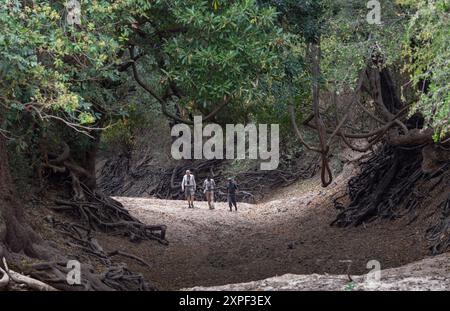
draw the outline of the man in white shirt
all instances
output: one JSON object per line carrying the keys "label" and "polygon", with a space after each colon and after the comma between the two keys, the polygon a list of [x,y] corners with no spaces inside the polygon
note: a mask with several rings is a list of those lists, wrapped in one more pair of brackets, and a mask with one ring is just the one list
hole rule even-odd
{"label": "man in white shirt", "polygon": [[194,208],[194,198],[196,187],[195,178],[188,169],[183,177],[181,185],[182,189],[182,190],[185,194],[186,199],[188,202],[188,208]]}

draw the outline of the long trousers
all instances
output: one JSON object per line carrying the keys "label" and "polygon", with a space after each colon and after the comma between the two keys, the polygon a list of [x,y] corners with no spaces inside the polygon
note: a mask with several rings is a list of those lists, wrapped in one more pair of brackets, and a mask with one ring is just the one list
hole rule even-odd
{"label": "long trousers", "polygon": [[228,202],[230,210],[232,210],[233,205],[234,206],[236,211],[237,211],[237,206],[236,195],[234,194],[228,194]]}
{"label": "long trousers", "polygon": [[206,191],[205,193],[209,208],[212,209],[214,208],[214,192],[212,191]]}

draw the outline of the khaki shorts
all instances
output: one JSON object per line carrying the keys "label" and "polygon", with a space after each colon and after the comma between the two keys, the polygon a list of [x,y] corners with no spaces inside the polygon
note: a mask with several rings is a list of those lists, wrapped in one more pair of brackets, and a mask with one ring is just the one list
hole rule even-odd
{"label": "khaki shorts", "polygon": [[185,187],[185,197],[187,198],[193,196],[194,196],[195,192],[194,188],[192,187]]}

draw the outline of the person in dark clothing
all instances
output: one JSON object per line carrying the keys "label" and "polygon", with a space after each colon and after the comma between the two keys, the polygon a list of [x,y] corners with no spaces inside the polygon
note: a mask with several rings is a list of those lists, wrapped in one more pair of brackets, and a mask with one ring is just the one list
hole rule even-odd
{"label": "person in dark clothing", "polygon": [[238,187],[236,183],[233,179],[229,178],[228,177],[227,191],[228,197],[227,195],[230,211],[232,211],[232,207],[234,206],[236,211],[237,211],[237,205],[236,194],[238,190]]}

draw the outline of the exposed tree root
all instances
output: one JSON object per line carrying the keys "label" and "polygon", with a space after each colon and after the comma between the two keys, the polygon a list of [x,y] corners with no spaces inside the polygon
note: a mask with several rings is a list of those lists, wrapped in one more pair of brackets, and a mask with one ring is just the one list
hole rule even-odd
{"label": "exposed tree root", "polygon": [[59,232],[71,239],[71,242],[66,242],[70,245],[82,249],[86,253],[95,257],[104,263],[108,265],[113,264],[110,257],[117,256],[121,256],[133,259],[134,260],[145,266],[150,267],[150,265],[142,259],[134,255],[118,250],[107,253],[104,250],[93,236],[91,230],[80,225],[71,223],[64,222],[60,222],[49,215],[46,219],[49,224],[55,229],[55,231]]}
{"label": "exposed tree root", "polygon": [[144,279],[142,275],[133,273],[123,265],[112,265],[107,268],[107,271],[101,274],[96,273],[91,265],[81,265],[81,284],[76,284],[70,285],[67,281],[67,276],[71,269],[67,267],[65,262],[48,262],[44,263],[32,265],[30,275],[61,290],[68,290],[72,291],[76,290],[101,291],[124,290],[130,290],[134,291],[139,290],[153,290]]}
{"label": "exposed tree root", "polygon": [[[182,177],[187,169],[191,170],[194,174],[198,185],[196,196],[199,199],[204,197],[202,186],[202,181],[208,176],[214,177],[217,186],[214,198],[218,201],[227,201],[226,186],[226,177],[223,170],[227,162],[223,160],[210,160],[186,161],[174,167],[164,168],[149,164],[150,158],[143,159],[136,165],[132,165],[129,157],[121,156],[109,159],[102,168],[99,179],[98,187],[107,194],[112,195],[137,196],[150,196],[162,199],[184,199],[180,184]],[[238,201],[253,203],[261,199],[268,193],[279,187],[285,187],[295,182],[301,178],[311,177],[317,171],[318,161],[316,157],[301,167],[288,161],[282,161],[278,169],[270,171],[253,170],[237,173],[235,177],[239,185]]]}
{"label": "exposed tree root", "polygon": [[[420,150],[406,150],[386,144],[376,151],[373,156],[362,164],[361,172],[350,180],[348,184],[348,195],[351,202],[346,209],[342,211],[332,223],[341,226],[357,226],[374,220],[378,218],[385,218],[392,219],[400,217],[410,212],[414,211],[422,195],[415,191],[415,185],[424,175],[421,169],[422,158]],[[338,199],[334,201],[336,209],[342,209],[343,205]]]}
{"label": "exposed tree root", "polygon": [[60,207],[55,209],[58,211],[69,211],[73,213],[81,219],[82,223],[92,230],[100,230],[104,232],[121,235],[128,236],[131,241],[151,240],[155,240],[163,244],[169,244],[165,238],[166,226],[162,225],[153,226],[144,224],[129,214],[122,204],[96,191],[92,191],[84,186],[85,200],[81,201],[73,200],[63,200],[59,199],[55,201]]}
{"label": "exposed tree root", "polygon": [[108,271],[104,275],[104,282],[109,286],[117,290],[122,290],[120,291],[129,290],[135,290],[147,291],[152,289],[144,279],[142,275],[133,273],[124,266],[111,266]]}
{"label": "exposed tree root", "polygon": [[[69,245],[80,245],[87,255],[97,254],[106,266],[106,270],[102,273],[96,272],[92,265],[80,262],[80,283],[75,284],[69,283],[68,278],[70,272],[73,272],[73,266],[68,265],[69,261],[65,254],[61,254],[58,250],[52,249],[47,249],[55,257],[54,261],[47,261],[23,265],[19,264],[20,268],[23,272],[19,273],[7,267],[5,259],[3,262],[3,267],[0,266],[0,290],[26,290],[49,291],[59,290],[78,291],[84,291],[88,290],[99,291],[126,290],[155,290],[147,282],[141,274],[137,274],[131,271],[122,262],[121,264],[113,263],[109,256],[114,256],[116,252],[106,254],[94,239],[89,240],[85,237],[75,242],[68,242]],[[28,262],[29,258],[12,253],[12,262]],[[145,264],[143,260],[127,253],[117,252],[117,254],[122,254],[137,261],[141,264]],[[71,228],[72,224],[64,224]],[[91,252],[85,250],[91,248]]]}
{"label": "exposed tree root", "polygon": [[0,280],[0,289],[5,288],[12,281],[18,284],[22,284],[33,290],[42,291],[56,291],[57,289],[45,283],[27,276],[21,274],[9,269],[5,258],[3,256],[2,262],[4,266],[4,271],[0,266],[0,272],[4,273],[5,277]]}
{"label": "exposed tree root", "polygon": [[[362,163],[360,173],[349,181],[347,194],[334,199],[335,208],[342,210],[331,224],[344,227],[349,226],[357,226],[381,218],[394,219],[409,215],[411,224],[418,216],[418,209],[425,198],[430,197],[430,195],[439,185],[448,191],[448,187],[444,185],[449,179],[450,160],[447,155],[429,158],[429,146],[425,147],[421,145],[412,148],[408,148],[384,144],[366,161]],[[431,253],[434,255],[442,253],[450,249],[450,198],[440,204],[441,216],[437,222],[432,224],[426,233],[426,237],[429,242]],[[340,200],[348,195],[349,202],[347,208]]]}
{"label": "exposed tree root", "polygon": [[6,288],[8,285],[10,281],[10,278],[6,271],[0,267],[0,291]]}
{"label": "exposed tree root", "polygon": [[[111,257],[116,256],[127,257],[136,261],[143,265],[149,265],[139,257],[121,251],[105,252],[96,239],[92,236],[91,231],[97,230],[112,234],[127,236],[131,241],[156,240],[164,245],[168,243],[165,238],[166,226],[149,226],[132,217],[120,203],[95,190],[95,179],[91,167],[85,169],[72,157],[70,147],[63,143],[64,149],[61,155],[49,154],[48,164],[43,166],[50,168],[49,182],[55,186],[58,192],[69,189],[61,186],[69,181],[70,188],[70,198],[57,199],[57,211],[69,213],[78,218],[77,223],[63,223],[55,221],[51,216],[47,217],[53,228],[68,237],[67,244],[79,249],[90,257],[94,257],[107,267],[106,272],[100,273],[90,265],[80,262],[81,275],[80,284],[69,284],[67,277],[73,268],[68,265],[68,254],[62,254],[59,250],[49,246],[44,240],[42,244],[35,243],[25,250],[31,249],[35,252],[24,252],[35,259],[25,258],[32,263],[26,265],[18,264],[19,269],[34,279],[61,290],[148,290],[152,289],[141,275],[133,273],[123,264],[118,265],[112,261]],[[31,289],[38,289],[33,282],[28,282],[27,287]],[[21,258],[15,258],[12,262],[21,263]],[[17,252],[11,248],[12,253],[15,257]],[[2,248],[0,243],[0,256],[2,256]]]}
{"label": "exposed tree root", "polygon": [[165,226],[148,226],[138,221],[127,212],[121,204],[91,189],[95,189],[94,159],[95,148],[87,150],[83,156],[73,156],[69,144],[63,143],[63,150],[59,155],[50,153],[45,147],[42,167],[47,169],[46,181],[55,186],[59,193],[68,189],[64,186],[69,181],[71,192],[71,198],[62,200],[59,210],[72,213],[82,220],[80,224],[65,224],[53,222],[55,229],[69,236],[68,244],[82,249],[83,253],[96,257],[107,267],[103,274],[89,265],[79,261],[81,271],[80,284],[73,284],[68,281],[68,273],[74,269],[68,264],[70,256],[41,238],[26,222],[25,213],[16,196],[10,172],[4,139],[0,139],[0,258],[6,257],[13,270],[8,268],[5,260],[0,265],[0,289],[63,290],[148,290],[152,289],[141,275],[131,272],[125,265],[113,263],[110,257],[117,256],[128,257],[146,266],[144,261],[138,257],[121,251],[105,252],[91,234],[91,230],[101,230],[109,233],[125,235],[134,241],[154,239],[166,245]]}
{"label": "exposed tree root", "polygon": [[130,215],[126,209],[118,202],[96,190],[95,174],[92,168],[87,169],[77,163],[74,159],[71,153],[71,149],[67,143],[63,143],[63,150],[60,155],[50,154],[53,159],[49,160],[47,166],[53,169],[54,176],[59,183],[63,180],[66,181],[70,177],[71,192],[72,199],[59,199],[55,201],[60,207],[55,210],[71,212],[81,219],[82,224],[93,230],[99,230],[110,233],[128,236],[132,241],[149,240],[156,240],[164,245],[168,243],[165,237],[166,228],[164,225],[154,226],[146,225]]}
{"label": "exposed tree root", "polygon": [[[28,269],[28,273],[34,278],[40,280],[44,284],[48,284],[60,290],[99,290],[103,291],[120,290],[153,290],[142,275],[134,273],[127,268],[125,264],[119,264],[112,262],[111,256],[120,255],[133,259],[143,265],[149,266],[144,260],[136,256],[121,251],[105,252],[99,243],[91,234],[91,230],[80,225],[71,223],[57,221],[53,217],[49,216],[45,219],[56,231],[68,237],[66,242],[69,246],[78,248],[85,254],[90,257],[94,257],[106,266],[106,271],[102,273],[96,272],[91,264],[80,264],[81,273],[80,276],[80,284],[70,284],[67,279],[69,272],[74,268],[68,265],[68,258],[57,258],[55,261],[32,264]],[[31,286],[28,286],[32,289],[38,289]]]}
{"label": "exposed tree root", "polygon": [[430,249],[432,254],[435,255],[443,253],[450,250],[450,195],[447,200],[441,203],[439,207],[441,210],[441,216],[438,222],[434,225],[427,229],[426,236],[427,239],[430,244]]}

